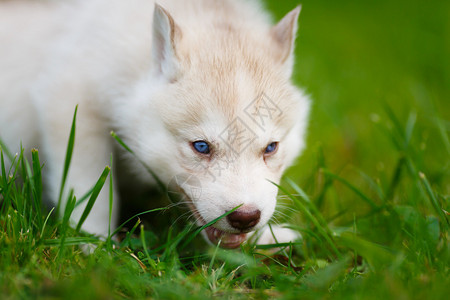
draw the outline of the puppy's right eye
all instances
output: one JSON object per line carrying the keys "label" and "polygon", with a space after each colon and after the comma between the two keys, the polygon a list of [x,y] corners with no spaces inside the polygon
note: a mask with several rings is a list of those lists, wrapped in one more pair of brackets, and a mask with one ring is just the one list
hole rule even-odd
{"label": "puppy's right eye", "polygon": [[204,141],[196,141],[192,143],[193,148],[199,153],[204,154],[209,154],[210,152],[210,148],[208,143]]}

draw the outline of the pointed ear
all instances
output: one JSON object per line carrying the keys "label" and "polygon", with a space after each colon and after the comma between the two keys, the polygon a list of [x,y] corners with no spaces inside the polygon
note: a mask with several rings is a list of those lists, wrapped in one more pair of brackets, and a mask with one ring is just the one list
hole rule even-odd
{"label": "pointed ear", "polygon": [[153,20],[152,53],[153,63],[153,67],[158,74],[164,76],[170,81],[174,81],[177,79],[179,68],[179,61],[176,50],[177,43],[181,37],[181,31],[174,21],[170,14],[167,11],[157,4],[155,4]]}
{"label": "pointed ear", "polygon": [[279,23],[272,28],[270,33],[273,39],[277,45],[279,49],[277,52],[277,59],[282,63],[286,62],[292,55],[294,47],[295,40],[297,29],[297,23],[299,14],[301,10],[301,6],[297,6],[294,10],[290,11]]}

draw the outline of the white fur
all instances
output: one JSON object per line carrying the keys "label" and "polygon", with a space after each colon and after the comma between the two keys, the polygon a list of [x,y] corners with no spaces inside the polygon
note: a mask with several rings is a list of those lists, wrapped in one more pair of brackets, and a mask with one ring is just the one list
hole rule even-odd
{"label": "white fur", "polygon": [[[63,3],[40,1],[11,1],[0,4],[0,124],[0,136],[11,149],[18,149],[21,140],[25,148],[38,147],[45,164],[44,170],[51,200],[57,199],[68,135],[75,105],[79,104],[74,155],[68,181],[79,196],[90,189],[109,160],[115,144],[109,134],[112,129],[125,141],[141,160],[151,167],[166,185],[176,174],[189,173],[201,182],[201,196],[192,195],[187,187],[182,187],[192,203],[192,208],[200,224],[211,221],[238,205],[243,204],[242,210],[260,209],[261,219],[254,229],[262,228],[270,219],[275,209],[277,189],[270,181],[278,183],[284,169],[289,166],[303,147],[309,104],[307,97],[289,82],[294,62],[292,52],[299,7],[273,27],[268,16],[256,1],[220,0],[162,0],[158,2],[164,9],[147,0],[68,0]],[[84,226],[84,230],[104,236],[108,228],[108,188],[105,186]],[[261,96],[279,114],[260,123],[252,115],[260,107],[252,101]],[[208,159],[193,151],[191,142],[204,139],[214,146],[214,155]],[[129,158],[128,166],[144,181],[151,183],[152,179],[135,159]],[[263,151],[271,141],[280,141],[276,155],[263,159]],[[227,128],[241,132],[243,140],[252,140],[245,149],[229,135]],[[223,231],[237,232],[223,219],[213,226]],[[113,213],[113,225],[118,224],[116,204]],[[83,208],[75,210],[74,221],[79,218]]]}

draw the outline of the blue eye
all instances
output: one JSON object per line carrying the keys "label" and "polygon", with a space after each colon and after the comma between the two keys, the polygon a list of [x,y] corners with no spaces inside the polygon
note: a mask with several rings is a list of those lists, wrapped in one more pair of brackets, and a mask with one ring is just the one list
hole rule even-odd
{"label": "blue eye", "polygon": [[270,154],[274,153],[277,149],[278,145],[278,142],[273,142],[271,143],[267,146],[265,150],[265,154]]}
{"label": "blue eye", "polygon": [[210,148],[208,143],[204,141],[197,141],[192,143],[193,146],[196,151],[202,154],[209,154],[210,152]]}

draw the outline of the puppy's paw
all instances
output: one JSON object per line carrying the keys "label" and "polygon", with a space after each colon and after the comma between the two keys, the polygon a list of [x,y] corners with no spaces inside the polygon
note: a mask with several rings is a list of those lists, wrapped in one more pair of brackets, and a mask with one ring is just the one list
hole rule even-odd
{"label": "puppy's paw", "polygon": [[94,253],[98,246],[94,244],[80,244],[79,247],[86,256],[88,256]]}
{"label": "puppy's paw", "polygon": [[301,234],[293,230],[288,228],[284,228],[283,226],[279,225],[271,225],[271,229],[267,224],[262,230],[255,234],[256,244],[261,245],[271,244],[284,243],[294,242],[297,240],[301,239]]}

